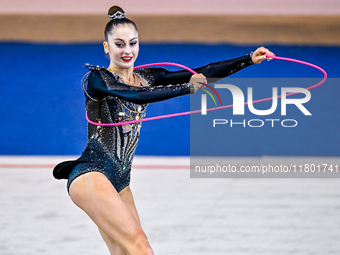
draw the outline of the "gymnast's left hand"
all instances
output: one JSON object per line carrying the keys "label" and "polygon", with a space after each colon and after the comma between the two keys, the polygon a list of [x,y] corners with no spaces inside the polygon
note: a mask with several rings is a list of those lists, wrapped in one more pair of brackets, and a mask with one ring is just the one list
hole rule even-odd
{"label": "gymnast's left hand", "polygon": [[252,55],[252,59],[253,63],[257,64],[262,62],[262,61],[266,59],[268,60],[272,60],[272,58],[266,57],[265,54],[274,55],[276,55],[267,49],[263,47],[259,47],[254,51]]}

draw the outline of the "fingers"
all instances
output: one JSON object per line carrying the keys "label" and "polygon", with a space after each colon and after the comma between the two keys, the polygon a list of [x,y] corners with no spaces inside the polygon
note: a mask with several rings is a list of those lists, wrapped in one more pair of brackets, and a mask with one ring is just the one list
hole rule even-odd
{"label": "fingers", "polygon": [[204,87],[203,83],[204,84],[207,84],[207,80],[205,76],[202,74],[193,74],[190,79],[189,83],[192,83],[194,85],[195,91],[196,92],[200,87]]}
{"label": "fingers", "polygon": [[199,73],[195,73],[197,74],[193,74],[192,77],[193,78],[206,78],[203,74]]}
{"label": "fingers", "polygon": [[206,78],[203,74],[199,73],[201,74],[196,73],[198,74],[193,74],[191,78],[193,80],[195,81],[193,82],[202,83],[207,83],[207,79]]}
{"label": "fingers", "polygon": [[260,51],[264,58],[264,59],[271,60],[273,59],[265,55],[266,54],[270,55],[275,56],[275,54],[269,50],[265,48],[261,47],[264,48],[260,50],[262,51]]}
{"label": "fingers", "polygon": [[260,47],[253,53],[252,57],[252,61],[255,63],[259,63],[264,60],[267,59],[268,61],[273,59],[265,55],[266,54],[275,56],[275,54],[266,48],[262,47]]}

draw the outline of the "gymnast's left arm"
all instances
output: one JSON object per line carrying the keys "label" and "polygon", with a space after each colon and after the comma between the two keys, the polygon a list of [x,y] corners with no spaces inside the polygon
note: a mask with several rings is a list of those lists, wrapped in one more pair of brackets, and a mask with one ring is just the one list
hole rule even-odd
{"label": "gymnast's left arm", "polygon": [[[263,47],[259,47],[253,52],[244,56],[224,61],[221,61],[209,64],[199,68],[194,69],[197,73],[201,73],[207,78],[213,78],[217,81],[221,79],[239,71],[253,64],[257,64],[266,59],[270,60],[271,58],[265,56],[265,54],[274,55],[271,51]],[[186,70],[172,72],[162,68],[154,68],[154,81],[153,85],[166,84],[179,84],[187,82],[190,80],[192,73]]]}

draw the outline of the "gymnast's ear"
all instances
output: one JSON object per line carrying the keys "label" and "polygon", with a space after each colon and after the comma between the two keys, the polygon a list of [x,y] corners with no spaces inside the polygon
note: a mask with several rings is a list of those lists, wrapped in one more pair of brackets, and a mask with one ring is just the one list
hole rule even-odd
{"label": "gymnast's ear", "polygon": [[108,44],[105,40],[103,43],[104,51],[107,55],[109,53]]}

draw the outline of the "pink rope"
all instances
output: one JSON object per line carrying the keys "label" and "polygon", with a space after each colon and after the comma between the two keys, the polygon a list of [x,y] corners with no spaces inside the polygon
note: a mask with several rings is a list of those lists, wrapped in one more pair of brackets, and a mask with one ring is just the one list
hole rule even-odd
{"label": "pink rope", "polygon": [[175,63],[167,62],[159,62],[161,63],[157,63],[145,64],[134,67],[134,69],[145,68],[145,67],[156,66],[166,65],[175,66],[185,69],[194,74],[198,73],[196,72],[192,69],[183,65]]}
{"label": "pink rope", "polygon": [[[138,120],[129,121],[117,123],[99,123],[91,121],[88,116],[86,112],[86,118],[89,123],[98,126],[115,126],[124,125],[154,120],[174,117],[187,115],[191,114],[200,113],[202,110],[196,110],[194,111],[189,111],[158,116],[146,118]],[[324,74],[323,80],[316,84],[305,89],[309,90],[313,89],[321,85],[325,82],[327,78],[327,74],[324,69],[320,68],[320,67],[310,63],[290,58],[279,57],[274,55],[265,54],[265,56],[273,59],[282,60],[293,62],[310,66],[319,70]],[[176,66],[187,70],[195,74],[195,71],[183,65],[169,62],[164,62],[160,63],[156,63],[141,65],[134,68],[135,69],[153,66],[163,65],[167,65]],[[230,108],[234,105],[230,105],[220,106],[218,107],[208,108],[207,111],[211,111]],[[253,103],[257,103],[261,102],[270,101],[274,97],[264,98],[265,99],[254,100]],[[290,96],[299,93],[290,93],[285,96]],[[277,98],[281,98],[280,94]],[[248,102],[243,103],[246,105]]]}

